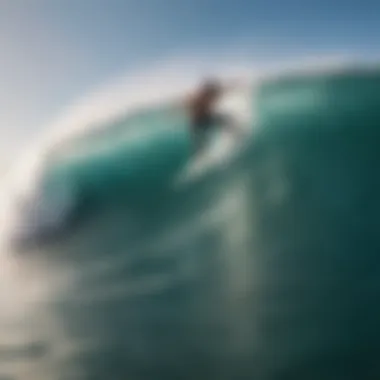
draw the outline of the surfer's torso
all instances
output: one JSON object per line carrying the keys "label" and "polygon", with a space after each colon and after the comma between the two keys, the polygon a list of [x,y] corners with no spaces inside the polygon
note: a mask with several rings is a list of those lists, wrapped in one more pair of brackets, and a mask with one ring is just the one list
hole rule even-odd
{"label": "surfer's torso", "polygon": [[227,115],[216,112],[217,104],[228,88],[215,81],[206,81],[201,87],[192,97],[188,98],[187,109],[190,121],[190,130],[196,151],[203,146],[205,141],[205,137],[210,129],[216,126],[226,129],[235,130],[235,126]]}
{"label": "surfer's torso", "polygon": [[204,127],[208,125],[212,119],[216,102],[217,102],[217,98],[214,96],[209,96],[211,95],[201,93],[201,94],[195,96],[191,98],[188,105],[188,109],[190,117],[191,123],[194,127],[199,127],[203,126]]}

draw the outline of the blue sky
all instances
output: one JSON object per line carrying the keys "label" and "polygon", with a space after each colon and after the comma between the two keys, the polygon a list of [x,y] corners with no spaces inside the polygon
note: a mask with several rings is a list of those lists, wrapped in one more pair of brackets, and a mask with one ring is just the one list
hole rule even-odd
{"label": "blue sky", "polygon": [[45,124],[64,107],[80,96],[106,81],[129,70],[168,57],[184,54],[210,54],[214,51],[236,49],[258,61],[275,60],[290,56],[346,53],[365,58],[376,56],[380,40],[379,18],[380,8],[376,1],[276,0],[257,1],[253,0],[47,0],[1,0],[0,5],[0,109],[0,130],[2,141],[16,140]]}

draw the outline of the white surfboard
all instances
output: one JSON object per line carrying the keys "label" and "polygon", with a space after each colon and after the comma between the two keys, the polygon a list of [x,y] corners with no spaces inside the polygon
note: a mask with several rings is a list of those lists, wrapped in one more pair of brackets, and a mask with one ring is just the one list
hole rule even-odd
{"label": "white surfboard", "polygon": [[237,138],[237,136],[233,136],[229,131],[222,130],[218,132],[218,136],[213,138],[213,140],[210,145],[206,147],[203,151],[191,159],[185,171],[187,176],[189,179],[195,176],[201,175],[218,166],[227,163],[241,142],[241,138]]}

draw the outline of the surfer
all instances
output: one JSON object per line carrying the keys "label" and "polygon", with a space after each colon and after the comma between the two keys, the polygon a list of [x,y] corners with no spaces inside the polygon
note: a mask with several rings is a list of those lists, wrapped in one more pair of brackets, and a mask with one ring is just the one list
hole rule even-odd
{"label": "surfer", "polygon": [[226,92],[236,87],[236,84],[228,86],[223,85],[217,80],[210,79],[203,82],[198,90],[186,100],[186,107],[190,121],[190,131],[195,149],[197,151],[201,148],[205,140],[206,134],[211,128],[217,127],[228,128],[235,134],[238,130],[235,124],[230,116],[215,111],[216,104]]}

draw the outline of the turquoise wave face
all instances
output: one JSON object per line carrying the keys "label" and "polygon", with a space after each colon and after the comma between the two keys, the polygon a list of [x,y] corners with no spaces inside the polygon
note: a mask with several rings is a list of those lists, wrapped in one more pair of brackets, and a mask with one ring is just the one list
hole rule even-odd
{"label": "turquoise wave face", "polygon": [[[40,186],[40,203],[49,209],[56,208],[62,214],[81,218],[99,206],[119,202],[130,203],[131,207],[143,207],[147,203],[153,203],[161,197],[176,197],[179,190],[174,187],[174,182],[184,169],[191,156],[191,143],[186,115],[170,106],[141,110],[115,120],[53,149],[47,159],[45,170]],[[230,163],[229,170],[225,171],[226,179],[232,169],[236,174],[254,166],[256,158],[261,152],[266,136],[288,134],[291,129],[300,130],[300,136],[304,133],[314,133],[316,141],[323,129],[328,129],[332,135],[341,129],[356,128],[364,122],[369,132],[371,123],[376,124],[379,116],[376,106],[378,99],[377,91],[379,83],[377,72],[367,72],[282,78],[264,83],[256,92],[257,96],[251,100],[255,115],[255,125],[250,125],[256,132],[253,139],[246,150]],[[203,186],[214,181],[216,173],[211,172],[203,180]],[[191,191],[197,191],[191,184]],[[223,181],[223,175],[218,179]]]}
{"label": "turquoise wave face", "polygon": [[158,109],[144,110],[112,122],[71,141],[54,148],[46,161],[46,166],[43,178],[41,182],[41,198],[54,208],[56,201],[60,201],[59,194],[63,193],[66,201],[67,197],[71,197],[70,208],[82,212],[103,203],[128,200],[132,205],[143,204],[161,196],[174,196],[178,189],[174,186],[177,179],[191,158],[193,149],[187,117],[182,111],[171,107],[163,107]]}
{"label": "turquoise wave face", "polygon": [[[64,214],[81,217],[90,212],[94,212],[94,208],[111,203],[125,202],[137,209],[162,197],[168,198],[177,196],[178,188],[173,187],[175,180],[190,159],[191,147],[186,116],[172,107],[161,108],[142,110],[112,122],[60,146],[54,148],[47,160],[47,165],[41,185],[41,198],[48,208],[56,208]],[[372,122],[376,124],[379,116],[376,106],[378,99],[377,89],[379,80],[376,72],[363,72],[340,75],[326,75],[282,78],[265,83],[260,87],[256,98],[251,101],[256,114],[255,123],[253,127],[256,131],[254,139],[243,153],[228,166],[230,170],[225,171],[226,179],[232,170],[236,173],[247,170],[247,167],[254,167],[256,158],[261,152],[266,136],[288,134],[290,129],[300,130],[300,137],[303,133],[315,134],[316,142],[323,129],[328,129],[332,135],[342,128],[355,128],[364,122],[368,129]],[[215,173],[211,173],[202,181],[210,184],[214,181]],[[190,185],[191,191],[197,191]]]}
{"label": "turquoise wave face", "polygon": [[318,75],[314,76],[288,77],[273,81],[262,87],[258,101],[258,106],[261,121],[268,127],[276,129],[280,125],[289,127],[288,122],[292,118],[297,118],[293,124],[297,127],[305,126],[336,129],[346,127],[346,123],[377,123],[379,115],[377,109],[379,98],[378,90],[380,78],[377,70],[357,70],[342,74]]}
{"label": "turquoise wave face", "polygon": [[103,181],[111,185],[112,180],[118,178],[125,182],[130,183],[134,180],[138,180],[138,173],[142,176],[148,177],[153,176],[157,177],[163,173],[163,167],[168,166],[167,162],[180,163],[188,156],[189,144],[184,117],[180,118],[175,115],[170,118],[170,111],[163,110],[162,112],[147,112],[142,115],[131,116],[124,120],[110,125],[105,125],[100,132],[95,132],[73,141],[52,154],[51,159],[53,163],[49,168],[48,173],[59,176],[63,174],[69,179],[77,180],[81,178],[83,182],[90,181],[95,187]]}
{"label": "turquoise wave face", "polygon": [[71,192],[72,203],[70,205],[73,209],[80,208],[82,212],[84,204],[88,209],[99,203],[110,201],[116,198],[130,199],[132,203],[163,191],[169,187],[175,175],[189,158],[190,143],[183,114],[179,116],[166,110],[159,112],[154,110],[128,117],[123,120],[104,126],[100,132],[94,132],[77,139],[53,151],[49,159],[41,185],[42,199],[53,199],[52,206],[57,198],[55,194],[63,192]]}
{"label": "turquoise wave face", "polygon": [[[86,136],[71,152],[85,152],[82,160],[57,150],[46,184],[52,194],[60,195],[55,183],[74,185],[75,200],[88,199],[86,207],[76,209],[85,218],[56,245],[40,244],[37,249],[17,258],[17,272],[27,273],[28,265],[38,273],[39,288],[51,290],[32,312],[27,307],[14,307],[13,323],[18,311],[33,330],[26,347],[36,348],[22,364],[22,374],[29,364],[41,372],[69,378],[74,374],[78,379],[232,379],[247,378],[265,380],[290,379],[355,379],[371,380],[379,377],[378,352],[380,337],[378,300],[380,280],[378,216],[380,212],[379,142],[380,134],[380,71],[281,78],[263,84],[256,99],[257,131],[248,147],[229,166],[179,190],[171,185],[176,172],[189,157],[185,120],[178,116],[173,133],[158,131],[140,143],[122,141],[116,131],[94,136],[89,144]],[[29,352],[11,348],[12,360],[2,359],[9,368],[14,368]],[[100,156],[98,147],[107,142],[112,149]],[[12,304],[18,306],[17,289],[12,289]],[[160,124],[157,116],[147,120]],[[117,130],[125,133],[122,121]]]}

